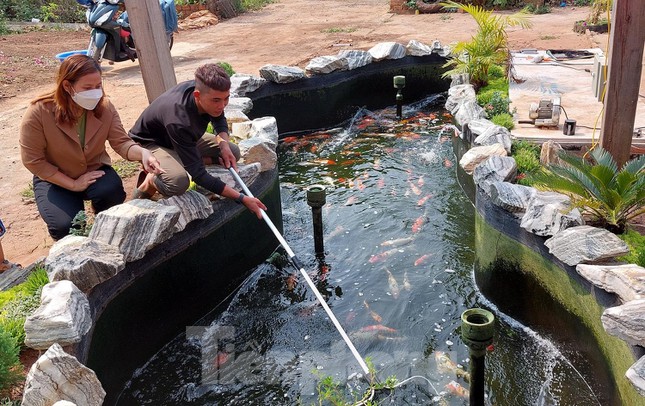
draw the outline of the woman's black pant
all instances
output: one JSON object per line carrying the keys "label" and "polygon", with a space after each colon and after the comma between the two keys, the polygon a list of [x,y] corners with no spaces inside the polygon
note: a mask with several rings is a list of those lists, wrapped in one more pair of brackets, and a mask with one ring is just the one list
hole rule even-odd
{"label": "woman's black pant", "polygon": [[49,233],[54,240],[58,240],[69,234],[73,219],[79,211],[84,210],[84,200],[91,200],[94,211],[97,213],[124,202],[126,197],[121,178],[111,166],[105,165],[98,169],[106,173],[84,191],[80,192],[74,192],[43,180],[34,175],[33,182],[35,198],[39,213],[47,225]]}

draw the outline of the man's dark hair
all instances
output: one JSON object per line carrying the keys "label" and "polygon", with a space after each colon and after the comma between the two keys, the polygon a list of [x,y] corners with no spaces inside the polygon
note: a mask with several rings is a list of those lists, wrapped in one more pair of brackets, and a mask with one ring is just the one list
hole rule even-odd
{"label": "man's dark hair", "polygon": [[230,90],[231,84],[230,78],[223,68],[216,64],[206,64],[197,68],[195,75],[196,89],[200,91],[204,91],[208,88],[213,90],[222,91]]}

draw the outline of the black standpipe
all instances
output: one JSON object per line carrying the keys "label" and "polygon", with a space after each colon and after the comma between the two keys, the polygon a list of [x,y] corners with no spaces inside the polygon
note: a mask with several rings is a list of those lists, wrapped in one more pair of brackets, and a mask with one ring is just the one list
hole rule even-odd
{"label": "black standpipe", "polygon": [[469,350],[470,360],[470,370],[471,380],[469,406],[485,406],[485,357],[487,349],[493,342],[494,330],[494,315],[485,309],[473,308],[463,312],[461,318],[462,322],[461,329],[462,340],[467,346]]}
{"label": "black standpipe", "polygon": [[402,111],[403,97],[402,90],[405,86],[405,76],[394,76],[393,79],[394,88],[397,89],[396,100],[396,115],[398,119],[402,119]]}
{"label": "black standpipe", "polygon": [[326,196],[325,187],[321,185],[312,185],[307,190],[307,204],[312,208],[313,226],[314,236],[315,252],[317,257],[320,258],[324,256],[323,228],[322,215],[322,208],[326,202]]}

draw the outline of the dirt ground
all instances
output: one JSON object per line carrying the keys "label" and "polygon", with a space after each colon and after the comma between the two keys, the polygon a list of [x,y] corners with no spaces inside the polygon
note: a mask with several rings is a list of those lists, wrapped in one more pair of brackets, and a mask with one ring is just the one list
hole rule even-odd
{"label": "dirt ground", "polygon": [[[413,39],[429,44],[438,39],[444,44],[467,39],[476,31],[476,25],[469,15],[459,13],[441,14],[399,15],[389,12],[389,0],[279,0],[259,11],[248,13],[203,29],[178,32],[172,54],[178,81],[191,79],[195,68],[203,63],[222,61],[229,62],[238,73],[258,74],[258,69],[265,64],[298,65],[303,68],[312,57],[335,54],[342,49],[368,49],[379,42],[394,41],[404,44]],[[21,165],[18,142],[20,121],[30,99],[52,87],[58,64],[53,55],[61,52],[86,48],[90,31],[42,31],[0,36],[0,184],[0,217],[8,228],[2,243],[7,259],[25,266],[46,255],[52,242],[33,202],[21,195],[28,187],[32,175]],[[526,29],[512,28],[508,30],[511,49],[535,48],[542,49],[582,49],[594,47],[606,48],[607,35],[577,34],[572,31],[574,21],[586,19],[589,8],[565,7],[555,8],[549,14],[529,16],[534,28]],[[138,63],[129,61],[111,65],[105,63],[104,88],[119,111],[125,128],[129,129],[141,112],[148,104]],[[125,181],[126,191],[132,191],[133,178]]]}

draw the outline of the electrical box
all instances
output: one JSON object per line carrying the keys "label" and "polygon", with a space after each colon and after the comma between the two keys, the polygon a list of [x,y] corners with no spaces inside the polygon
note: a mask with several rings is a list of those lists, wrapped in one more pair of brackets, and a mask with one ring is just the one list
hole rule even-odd
{"label": "electrical box", "polygon": [[606,58],[602,55],[595,54],[594,58],[594,62],[592,72],[592,91],[597,100],[602,102],[604,89],[606,84],[607,76],[606,77],[607,65]]}

